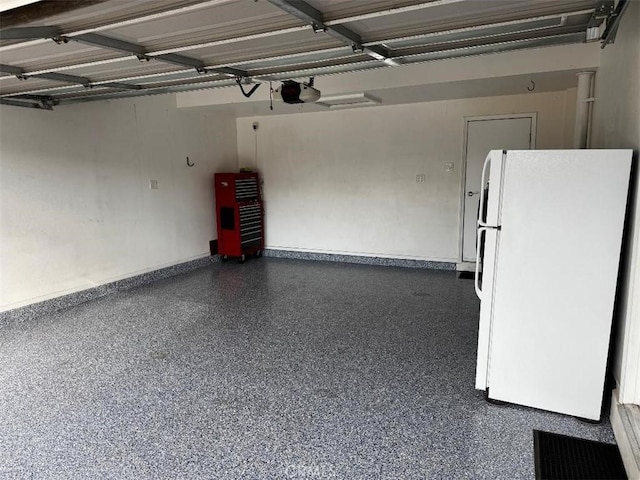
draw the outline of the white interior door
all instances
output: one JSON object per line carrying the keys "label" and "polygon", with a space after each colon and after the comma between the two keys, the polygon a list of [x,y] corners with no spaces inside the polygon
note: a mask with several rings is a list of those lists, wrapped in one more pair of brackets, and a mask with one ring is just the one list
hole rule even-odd
{"label": "white interior door", "polygon": [[534,147],[532,140],[534,136],[534,115],[507,118],[470,119],[467,124],[465,185],[463,207],[462,258],[463,262],[475,262],[476,250],[477,220],[482,167],[485,159],[490,150],[527,150]]}

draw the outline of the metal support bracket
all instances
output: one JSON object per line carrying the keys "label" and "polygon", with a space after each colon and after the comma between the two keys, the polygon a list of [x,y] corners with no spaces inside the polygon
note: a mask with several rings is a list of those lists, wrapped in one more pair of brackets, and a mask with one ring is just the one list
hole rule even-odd
{"label": "metal support bracket", "polygon": [[132,54],[146,59],[147,55],[146,49],[133,43],[94,33],[87,33],[70,37],[63,37],[67,41],[72,40],[77,42],[108,49],[114,50],[125,53]]}
{"label": "metal support bracket", "polygon": [[312,23],[312,28],[315,34],[316,33],[320,33],[325,32],[327,31],[327,27],[323,25],[319,25],[315,23]]}
{"label": "metal support bracket", "polygon": [[53,106],[58,105],[59,101],[50,96],[32,95],[24,94],[26,95],[18,95],[10,97],[0,98],[0,104],[23,107],[49,110],[53,110]]}
{"label": "metal support bracket", "polygon": [[118,82],[110,82],[106,83],[94,84],[92,86],[108,87],[111,88],[125,90],[139,90],[143,89],[143,85],[133,84],[129,84]]}
{"label": "metal support bracket", "polygon": [[589,27],[599,26],[602,22],[609,19],[615,10],[614,0],[601,0],[596,8],[592,14],[588,24]]}
{"label": "metal support bracket", "polygon": [[0,104],[5,105],[21,107],[40,109],[47,110],[52,110],[52,107],[45,107],[38,103],[34,102],[24,102],[8,99],[10,98],[0,98]]}
{"label": "metal support bracket", "polygon": [[609,16],[606,21],[606,27],[601,38],[601,48],[604,49],[609,44],[614,42],[616,36],[620,21],[629,4],[629,0],[619,0],[616,7]]}
{"label": "metal support bracket", "polygon": [[586,32],[586,42],[591,42],[598,41],[601,39],[603,31],[615,9],[614,2],[613,0],[600,0],[596,8],[595,8],[587,25]]}
{"label": "metal support bracket", "polygon": [[0,30],[0,40],[20,40],[39,39],[50,38],[54,39],[59,37],[62,34],[58,26],[39,26],[35,27],[27,27],[11,28]]}
{"label": "metal support bracket", "polygon": [[64,74],[56,72],[51,72],[47,73],[44,73],[33,75],[24,74],[30,78],[40,78],[55,81],[67,83],[78,84],[85,86],[89,86],[91,84],[91,80],[85,77],[78,76],[74,75]]}
{"label": "metal support bracket", "polygon": [[12,75],[19,76],[23,75],[24,71],[22,68],[10,65],[4,64],[0,64],[0,73],[6,73]]}

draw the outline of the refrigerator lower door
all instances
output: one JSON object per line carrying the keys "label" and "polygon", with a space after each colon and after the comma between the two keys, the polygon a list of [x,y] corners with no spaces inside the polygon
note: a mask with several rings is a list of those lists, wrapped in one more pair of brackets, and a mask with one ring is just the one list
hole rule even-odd
{"label": "refrigerator lower door", "polygon": [[484,243],[484,247],[479,256],[479,261],[476,267],[476,278],[477,292],[481,301],[478,340],[476,375],[475,388],[481,390],[486,390],[487,386],[487,376],[489,361],[489,346],[491,326],[492,302],[496,255],[499,233],[498,229],[484,228],[478,232],[479,246]]}
{"label": "refrigerator lower door", "polygon": [[495,266],[492,302],[488,380],[490,398],[590,419],[600,418],[627,195],[631,157],[631,150],[571,150],[567,151],[511,151],[507,153],[501,196],[501,227]]}

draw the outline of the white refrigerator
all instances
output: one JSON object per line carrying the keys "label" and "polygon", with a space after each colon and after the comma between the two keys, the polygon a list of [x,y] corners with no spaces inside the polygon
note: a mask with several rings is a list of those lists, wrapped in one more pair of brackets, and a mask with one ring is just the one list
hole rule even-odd
{"label": "white refrigerator", "polygon": [[632,150],[599,150],[497,151],[489,153],[483,169],[478,226],[478,254],[474,287],[481,301],[476,376],[476,388],[487,392],[487,398],[595,420],[600,419],[630,174]]}

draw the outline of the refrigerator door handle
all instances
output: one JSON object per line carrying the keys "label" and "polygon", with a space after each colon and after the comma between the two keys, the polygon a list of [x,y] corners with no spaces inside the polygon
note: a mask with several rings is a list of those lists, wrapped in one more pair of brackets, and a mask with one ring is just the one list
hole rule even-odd
{"label": "refrigerator door handle", "polygon": [[483,221],[482,217],[484,210],[484,204],[486,200],[485,191],[486,179],[487,169],[490,163],[491,157],[491,151],[487,156],[483,165],[482,173],[481,178],[480,193],[480,197],[478,219],[478,225],[482,227],[486,227],[487,223]]}
{"label": "refrigerator door handle", "polygon": [[480,287],[479,281],[480,267],[481,249],[482,241],[482,234],[488,230],[488,227],[483,226],[478,228],[477,233],[477,241],[478,243],[476,251],[476,260],[474,280],[474,286],[476,294],[481,301],[482,299],[482,291]]}

